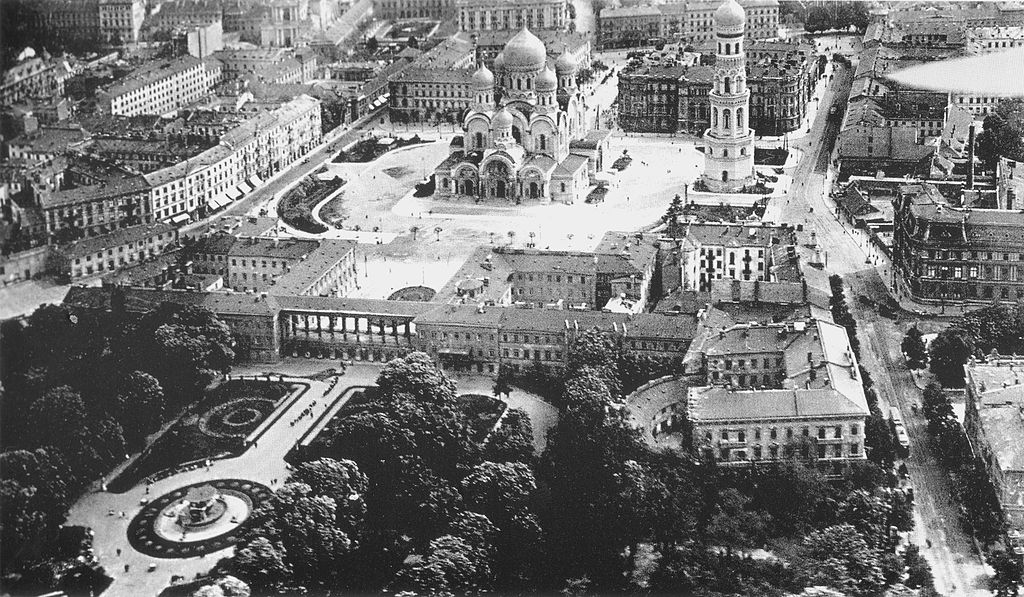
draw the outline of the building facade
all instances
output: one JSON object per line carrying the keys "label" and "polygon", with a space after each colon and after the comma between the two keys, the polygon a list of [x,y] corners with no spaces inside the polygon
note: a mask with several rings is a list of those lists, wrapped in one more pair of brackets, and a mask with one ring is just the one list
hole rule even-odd
{"label": "building facade", "polygon": [[[616,48],[652,45],[658,42],[687,44],[700,48],[713,46],[715,40],[714,15],[721,3],[714,1],[679,1],[648,5],[613,7],[602,9],[598,17],[598,45],[603,48]],[[747,0],[741,3],[745,7],[748,20],[745,33],[749,39],[772,39],[778,37],[779,21],[779,8],[777,0]]]}
{"label": "building facade", "polygon": [[219,61],[201,60],[191,56],[185,56],[168,63],[154,63],[138,69],[116,84],[96,94],[102,111],[112,115],[133,116],[143,114],[164,114],[183,107],[201,98],[221,79],[222,71]]}
{"label": "building facade", "polygon": [[1009,210],[954,207],[930,184],[906,184],[899,188],[894,204],[893,265],[894,283],[898,283],[917,300],[938,304],[953,303],[990,303],[994,300],[1016,301],[1024,298],[1024,217],[1017,209]]}
{"label": "building facade", "polygon": [[133,44],[139,41],[139,34],[142,27],[146,12],[146,4],[144,0],[99,0],[99,13],[100,35],[107,42],[118,44]]}
{"label": "building facade", "polygon": [[374,0],[374,13],[376,17],[390,20],[409,19],[421,19],[425,18],[438,19],[448,18],[456,13],[455,0]]}
{"label": "building facade", "polygon": [[734,0],[726,0],[714,14],[717,45],[715,72],[715,87],[710,95],[712,123],[704,136],[706,147],[704,172],[701,180],[712,192],[734,192],[752,183],[754,178],[754,133],[748,126],[750,93],[746,86],[746,61],[743,36],[746,17],[742,7]]}
{"label": "building facade", "polygon": [[684,237],[685,241],[680,247],[681,278],[684,290],[710,291],[713,280],[772,281],[773,253],[772,248],[776,245],[790,245],[795,243],[794,229],[786,226],[747,226],[740,224],[692,223],[687,225]]}
{"label": "building facade", "polygon": [[91,237],[58,247],[51,265],[51,271],[59,277],[66,279],[75,279],[90,275],[113,271],[121,267],[140,262],[158,255],[177,242],[179,234],[174,227],[164,224],[145,224],[119,229],[107,234]]}
{"label": "building facade", "polygon": [[459,28],[464,31],[500,30],[517,31],[525,26],[533,31],[548,30],[568,30],[570,20],[568,14],[567,4],[565,0],[456,0]]}

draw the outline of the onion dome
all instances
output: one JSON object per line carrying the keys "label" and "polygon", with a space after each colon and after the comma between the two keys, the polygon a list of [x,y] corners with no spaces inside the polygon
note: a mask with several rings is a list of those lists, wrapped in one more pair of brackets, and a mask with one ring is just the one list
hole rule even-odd
{"label": "onion dome", "polygon": [[504,51],[500,51],[495,58],[493,64],[495,71],[499,71],[505,68],[505,56]]}
{"label": "onion dome", "polygon": [[734,28],[744,26],[746,19],[744,10],[736,0],[726,0],[716,11],[714,15],[714,23],[717,28]]}
{"label": "onion dome", "polygon": [[492,127],[495,129],[511,129],[513,125],[513,116],[503,107],[497,111],[492,121]]}
{"label": "onion dome", "polygon": [[563,44],[562,52],[557,59],[555,63],[555,68],[558,74],[571,74],[575,72],[578,66],[576,61],[568,50],[567,45]]}
{"label": "onion dome", "polygon": [[508,41],[503,52],[504,56],[503,67],[519,71],[540,71],[544,66],[547,54],[543,42],[532,33],[525,27]]}
{"label": "onion dome", "polygon": [[495,80],[492,72],[482,62],[472,76],[472,84],[474,89],[481,90],[488,90],[493,88]]}
{"label": "onion dome", "polygon": [[536,87],[537,91],[553,91],[557,89],[557,78],[556,73],[552,70],[550,66],[546,66],[537,77],[536,82]]}

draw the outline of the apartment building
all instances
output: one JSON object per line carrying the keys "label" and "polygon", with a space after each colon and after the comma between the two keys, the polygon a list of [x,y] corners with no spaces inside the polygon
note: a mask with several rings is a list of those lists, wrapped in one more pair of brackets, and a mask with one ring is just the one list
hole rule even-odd
{"label": "apartment building", "polygon": [[201,60],[191,56],[184,56],[168,62],[158,61],[139,68],[124,79],[108,88],[96,93],[100,109],[109,114],[131,116],[146,114],[163,114],[182,108],[204,96],[221,78],[221,64],[214,60]]}
{"label": "apartment building", "polygon": [[158,255],[177,242],[179,234],[174,227],[164,224],[144,224],[118,229],[110,233],[87,238],[56,248],[51,270],[60,277],[67,279],[74,279],[100,273],[113,271],[123,266],[140,262]]}
{"label": "apartment building", "polygon": [[146,5],[145,0],[99,0],[99,24],[101,37],[108,42],[118,44],[133,44],[139,42],[139,35],[146,13]]}
{"label": "apartment building", "polygon": [[[714,42],[713,17],[721,3],[716,1],[698,1],[694,2],[669,2],[652,5],[626,6],[602,9],[598,18],[598,45],[603,48],[616,48],[649,45],[658,39],[670,43],[680,42],[701,48]],[[739,3],[745,8],[747,37],[753,39],[772,39],[778,37],[779,9],[777,0],[747,0]]]}
{"label": "apartment building", "polygon": [[1011,209],[987,209],[953,206],[931,183],[901,185],[894,200],[893,275],[916,300],[935,303],[969,303],[986,304],[996,300],[1024,300],[1024,215],[1015,203]]}
{"label": "apartment building", "polygon": [[132,224],[150,224],[154,221],[149,198],[149,185],[143,176],[121,171],[104,176],[102,182],[50,192],[40,193],[37,199],[44,218],[46,235],[51,236],[67,229],[89,236],[96,236]]}
{"label": "apartment building", "polygon": [[709,386],[688,387],[687,400],[695,447],[709,459],[726,466],[748,465],[759,462],[793,458],[811,460],[839,475],[848,463],[865,460],[864,425],[869,413],[856,360],[843,327],[819,319],[764,326],[737,326],[710,340],[705,348]]}
{"label": "apartment building", "polygon": [[216,0],[169,0],[159,4],[159,9],[153,12],[145,19],[144,28],[154,31],[163,30],[171,30],[181,28],[190,29],[216,23],[223,24],[223,10],[220,2]]}
{"label": "apartment building", "polygon": [[567,30],[570,22],[568,15],[567,2],[563,0],[455,0],[457,12],[460,31],[504,30],[517,31],[525,26],[532,31],[549,30]]}
{"label": "apartment building", "polygon": [[710,291],[712,280],[728,279],[750,281],[772,281],[771,271],[774,245],[781,244],[789,245],[795,243],[795,230],[785,225],[781,226],[704,223],[688,223],[682,236],[685,240],[680,247],[681,267],[684,290]]}
{"label": "apartment building", "polygon": [[1024,555],[1024,447],[1024,386],[1021,382],[1024,371],[1024,360],[1016,358],[991,358],[983,362],[970,361],[966,366],[966,407],[964,424],[975,456],[983,462],[1000,504],[1006,527],[1005,543],[1007,548],[1019,557]]}
{"label": "apartment building", "polygon": [[409,19],[444,19],[452,16],[456,13],[455,0],[374,0],[374,13],[376,17],[390,20]]}
{"label": "apartment building", "polygon": [[56,59],[45,59],[41,57],[32,57],[13,65],[4,71],[2,81],[0,85],[0,104],[8,105],[18,103],[31,98],[51,98],[55,96],[64,96],[64,84],[71,76],[71,71],[67,61]]}

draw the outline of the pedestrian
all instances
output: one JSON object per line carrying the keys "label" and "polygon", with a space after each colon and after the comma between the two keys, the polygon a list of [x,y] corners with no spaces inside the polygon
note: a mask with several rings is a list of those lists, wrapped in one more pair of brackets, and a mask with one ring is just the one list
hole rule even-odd
{"label": "pedestrian", "polygon": [[117,548],[116,550],[116,554],[119,558],[121,556],[122,550],[121,548]]}
{"label": "pedestrian", "polygon": [[120,513],[120,517],[122,518],[126,518],[126,513],[125,511],[121,511]]}
{"label": "pedestrian", "polygon": [[150,491],[150,487],[148,486],[146,486],[145,490],[145,494],[148,495],[149,495]]}
{"label": "pedestrian", "polygon": [[125,573],[128,573],[130,568],[130,565],[125,563],[124,568]]}

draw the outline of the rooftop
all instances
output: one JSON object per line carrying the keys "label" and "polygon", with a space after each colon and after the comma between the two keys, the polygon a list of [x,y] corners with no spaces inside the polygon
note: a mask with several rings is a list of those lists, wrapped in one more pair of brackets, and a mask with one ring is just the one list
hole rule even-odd
{"label": "rooftop", "polygon": [[71,258],[88,255],[112,248],[124,246],[156,237],[166,234],[166,241],[169,243],[176,239],[176,231],[174,227],[167,224],[159,223],[149,225],[145,224],[118,229],[110,233],[98,236],[83,239],[61,246],[60,251],[67,257]]}

